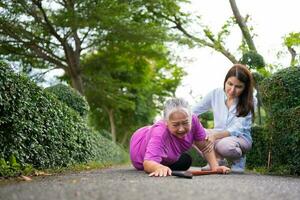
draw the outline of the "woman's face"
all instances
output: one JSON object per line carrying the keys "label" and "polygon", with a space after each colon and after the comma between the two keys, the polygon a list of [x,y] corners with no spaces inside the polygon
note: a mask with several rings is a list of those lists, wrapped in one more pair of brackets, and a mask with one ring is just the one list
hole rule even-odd
{"label": "woman's face", "polygon": [[244,90],[245,88],[245,84],[239,80],[234,76],[230,76],[225,83],[225,92],[227,96],[227,98],[235,98],[240,96]]}
{"label": "woman's face", "polygon": [[179,138],[183,138],[190,130],[191,129],[191,125],[190,120],[188,114],[182,111],[175,111],[169,116],[169,120],[167,122],[167,126],[169,130],[171,133],[172,134]]}

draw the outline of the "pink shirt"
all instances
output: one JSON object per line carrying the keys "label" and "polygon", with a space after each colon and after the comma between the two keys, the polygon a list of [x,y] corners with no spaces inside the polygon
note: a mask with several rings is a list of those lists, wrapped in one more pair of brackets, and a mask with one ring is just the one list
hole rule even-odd
{"label": "pink shirt", "polygon": [[192,126],[190,131],[183,138],[179,138],[170,133],[165,122],[161,120],[150,126],[143,127],[137,130],[133,135],[130,142],[130,155],[131,161],[134,167],[139,170],[143,170],[143,160],[149,160],[154,161],[162,164],[168,166],[172,164],[177,161],[182,153],[190,149],[194,141],[203,141],[206,136],[204,129],[198,119],[196,115],[192,115]]}

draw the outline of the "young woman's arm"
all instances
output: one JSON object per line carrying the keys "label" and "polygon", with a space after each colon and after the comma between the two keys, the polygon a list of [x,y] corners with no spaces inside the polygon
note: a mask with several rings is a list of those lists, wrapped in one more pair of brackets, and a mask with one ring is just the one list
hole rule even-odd
{"label": "young woman's arm", "polygon": [[230,136],[230,132],[226,130],[222,131],[218,131],[211,129],[206,129],[207,133],[208,133],[207,136],[207,140],[210,140],[208,141],[213,142],[218,139],[222,139],[222,138]]}

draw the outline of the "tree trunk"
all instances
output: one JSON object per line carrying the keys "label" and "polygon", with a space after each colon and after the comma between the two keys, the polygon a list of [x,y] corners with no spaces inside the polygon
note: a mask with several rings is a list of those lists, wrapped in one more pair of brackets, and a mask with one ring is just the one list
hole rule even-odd
{"label": "tree trunk", "polygon": [[257,100],[257,108],[258,120],[258,124],[261,125],[262,125],[261,109],[261,96],[259,91],[259,87],[257,86],[256,88],[257,92],[257,96],[256,94]]}
{"label": "tree trunk", "polygon": [[105,108],[109,116],[110,126],[111,128],[112,140],[115,144],[116,142],[116,130],[113,114],[113,109],[111,109]]}
{"label": "tree trunk", "polygon": [[73,70],[80,67],[74,67],[69,65],[68,74],[71,80],[71,84],[73,88],[77,90],[80,94],[84,95],[83,83],[82,81],[81,72],[78,70]]}
{"label": "tree trunk", "polygon": [[72,87],[78,91],[83,95],[84,95],[84,89],[82,80],[82,76],[80,66],[80,60],[81,48],[79,39],[75,30],[74,29],[73,37],[75,41],[75,49],[71,48],[73,47],[69,45],[67,41],[63,41],[62,46],[63,46],[66,57],[67,65],[68,63],[69,72],[68,74],[71,80],[71,83]]}
{"label": "tree trunk", "polygon": [[127,139],[129,134],[128,130],[124,135],[122,139],[121,146],[124,146],[126,141],[127,141]]}
{"label": "tree trunk", "polygon": [[291,55],[291,57],[290,66],[294,66],[295,64],[295,60],[297,53],[296,52],[292,47],[288,47],[288,50]]}

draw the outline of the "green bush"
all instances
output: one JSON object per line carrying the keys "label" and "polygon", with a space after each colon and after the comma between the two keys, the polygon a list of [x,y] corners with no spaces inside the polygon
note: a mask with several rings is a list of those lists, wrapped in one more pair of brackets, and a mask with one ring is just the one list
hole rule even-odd
{"label": "green bush", "polygon": [[247,168],[251,168],[250,169],[254,168],[263,167],[267,167],[268,161],[269,146],[270,146],[269,136],[267,131],[266,128],[259,126],[255,126],[253,127],[252,128],[252,134],[253,144],[252,148],[247,154]]}
{"label": "green bush", "polygon": [[27,175],[28,173],[32,173],[33,170],[31,165],[27,165],[27,164],[22,166],[22,165],[18,163],[15,156],[13,155],[11,155],[7,161],[2,158],[0,158],[0,176],[17,176],[21,174],[23,174]]}
{"label": "green bush", "polygon": [[269,120],[269,129],[272,134],[272,144],[271,148],[272,162],[272,169],[275,170],[278,168],[282,168],[290,174],[296,174],[300,175],[300,106],[286,110],[282,110],[273,114]]}
{"label": "green bush", "polygon": [[199,119],[203,127],[208,128],[206,129],[210,129],[213,128],[214,120],[213,112],[211,111],[207,111],[209,112],[206,112],[200,115],[200,119]]}
{"label": "green bush", "polygon": [[266,110],[270,114],[277,111],[292,108],[300,105],[300,67],[291,67],[282,70],[263,80],[260,85],[260,90],[262,97],[263,104]]}
{"label": "green bush", "polygon": [[192,148],[187,151],[187,152],[192,158],[192,166],[201,167],[205,166],[207,163],[207,162],[199,153],[195,148]]}
{"label": "green bush", "polygon": [[251,68],[249,69],[259,69],[265,67],[265,63],[263,57],[261,55],[254,51],[248,51],[243,54],[241,60],[240,58],[240,63],[247,65]]}
{"label": "green bush", "polygon": [[300,67],[292,67],[281,70],[270,77],[262,81],[260,88],[261,88],[262,100],[268,115],[266,127],[269,133],[269,138],[271,142],[271,170],[275,170],[279,169],[289,173],[290,174],[300,174]]}
{"label": "green bush", "polygon": [[87,126],[86,121],[76,112],[64,104],[51,94],[44,91],[26,77],[16,74],[4,63],[0,61],[0,159],[7,161],[13,154],[16,158],[17,162],[22,166],[31,165],[35,168],[44,168],[61,167],[79,163],[84,163],[90,161],[101,161],[112,162],[124,159],[123,151],[116,145],[115,145]]}
{"label": "green bush", "polygon": [[104,129],[100,130],[99,132],[101,135],[109,140],[112,140],[112,134],[108,131]]}
{"label": "green bush", "polygon": [[45,91],[48,91],[54,94],[59,100],[63,102],[71,108],[78,112],[82,117],[86,117],[89,110],[89,106],[88,103],[84,97],[77,91],[76,91],[72,88],[66,85],[61,84],[57,84],[57,85],[46,88]]}

